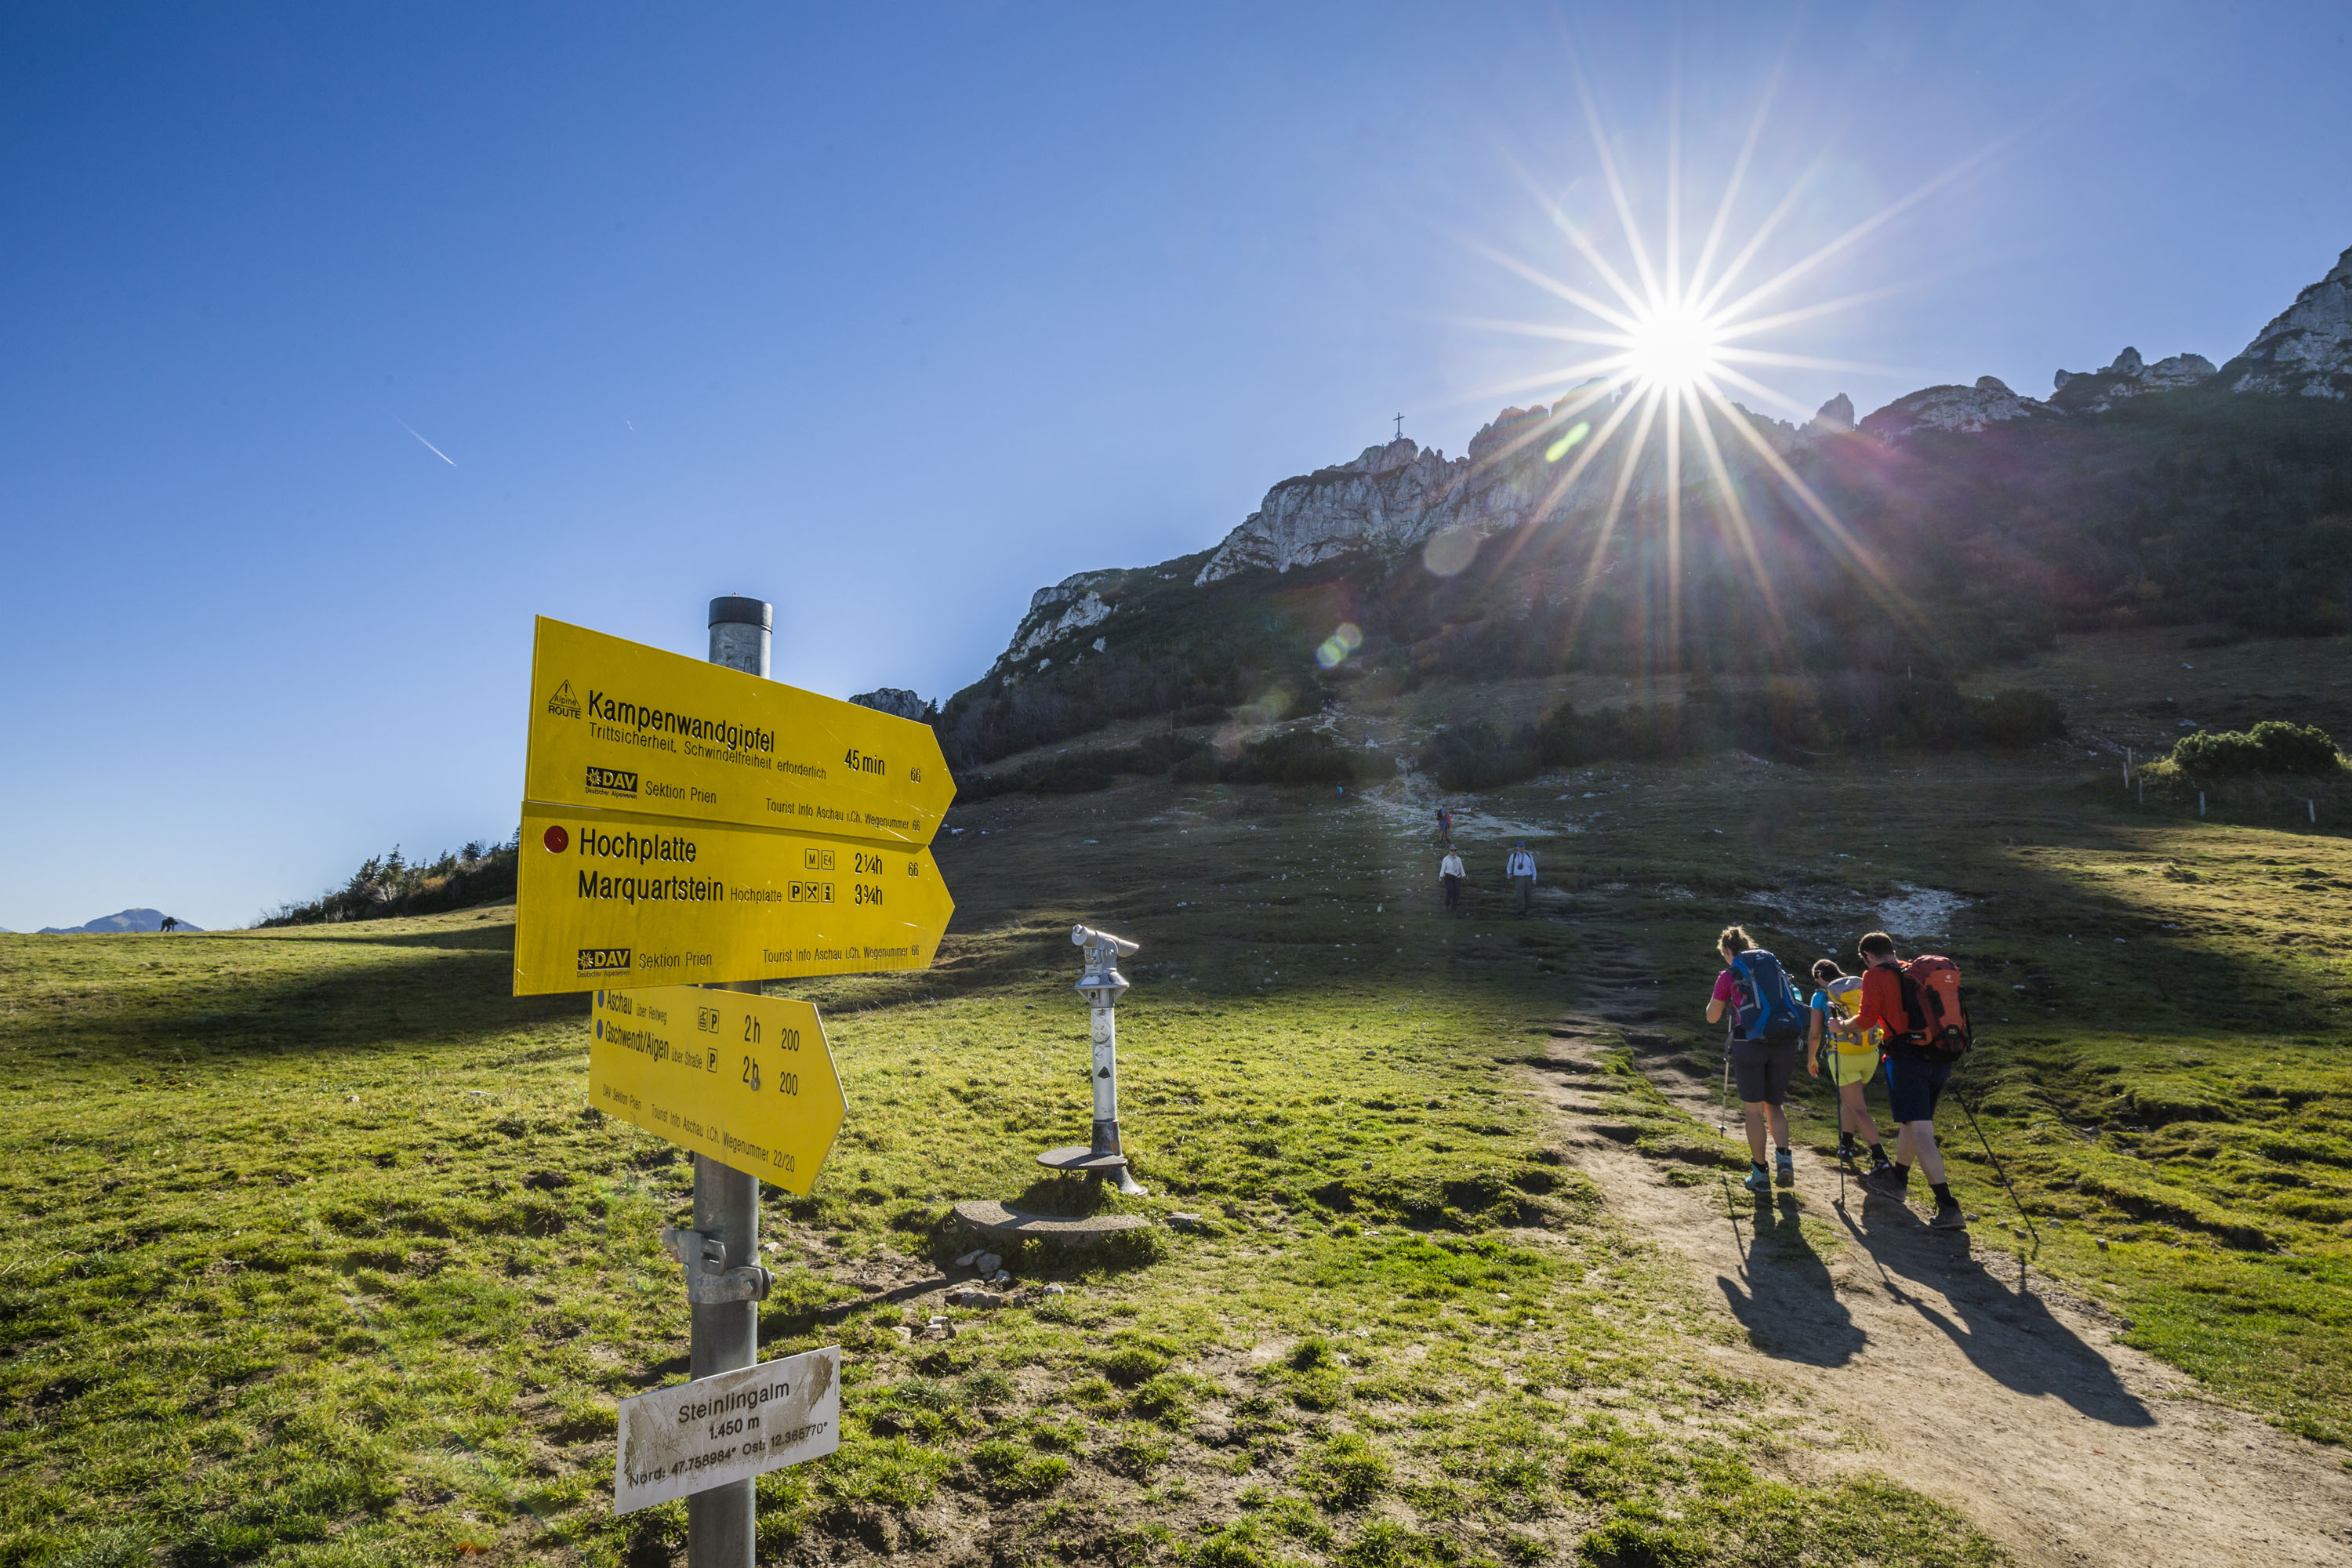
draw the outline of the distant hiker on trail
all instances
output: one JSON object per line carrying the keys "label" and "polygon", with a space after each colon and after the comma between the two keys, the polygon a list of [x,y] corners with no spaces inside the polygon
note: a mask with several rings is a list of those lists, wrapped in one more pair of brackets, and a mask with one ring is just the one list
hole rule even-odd
{"label": "distant hiker on trail", "polygon": [[1536,860],[1522,839],[1517,841],[1507,861],[1506,871],[1515,889],[1517,916],[1524,917],[1528,913],[1537,875]]}
{"label": "distant hiker on trail", "polygon": [[1465,873],[1464,864],[1458,853],[1449,845],[1439,868],[1445,911],[1451,916],[1459,917],[1460,895]]}
{"label": "distant hiker on trail", "polygon": [[1929,1225],[1937,1229],[1965,1229],[1966,1218],[1949,1188],[1934,1132],[1934,1114],[1952,1072],[1952,1060],[1931,1054],[1928,1020],[1906,994],[1917,991],[1896,955],[1893,938],[1885,932],[1872,932],[1862,938],[1857,949],[1866,966],[1854,1026],[1858,1032],[1883,1027],[1886,1042],[1891,1114],[1899,1125],[1895,1161],[1883,1175],[1875,1172],[1864,1181],[1867,1188],[1900,1202],[1906,1200],[1909,1171],[1915,1162],[1924,1169],[1937,1206]]}
{"label": "distant hiker on trail", "polygon": [[1793,984],[1772,954],[1758,947],[1741,925],[1727,926],[1718,938],[1718,952],[1726,967],[1717,977],[1705,1016],[1709,1025],[1728,1020],[1727,1045],[1727,1067],[1737,1082],[1752,1164],[1744,1184],[1754,1193],[1769,1192],[1774,1179],[1765,1165],[1765,1134],[1768,1124],[1776,1148],[1775,1167],[1780,1185],[1794,1185],[1793,1162],[1783,1104],[1794,1071],[1804,1026],[1800,1017],[1803,1005]]}
{"label": "distant hiker on trail", "polygon": [[1821,1077],[1821,1053],[1825,1038],[1832,1048],[1832,1078],[1840,1100],[1839,1158],[1850,1165],[1858,1163],[1861,1145],[1866,1144],[1873,1162],[1871,1175],[1881,1176],[1891,1171],[1877,1127],[1864,1102],[1864,1087],[1876,1074],[1881,1058],[1880,1031],[1858,1032],[1853,1025],[1860,1005],[1861,978],[1843,974],[1835,961],[1825,958],[1815,962],[1811,972],[1818,988],[1811,996],[1807,1068],[1811,1077]]}
{"label": "distant hiker on trail", "polygon": [[1438,843],[1451,850],[1453,847],[1452,833],[1452,819],[1449,808],[1442,804],[1435,808],[1436,825],[1436,837]]}

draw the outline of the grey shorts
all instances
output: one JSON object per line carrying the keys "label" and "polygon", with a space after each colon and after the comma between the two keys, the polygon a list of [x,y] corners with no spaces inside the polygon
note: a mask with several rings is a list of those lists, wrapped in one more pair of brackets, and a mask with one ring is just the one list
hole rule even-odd
{"label": "grey shorts", "polygon": [[1801,1047],[1795,1044],[1780,1045],[1735,1040],[1730,1045],[1731,1065],[1738,1099],[1744,1103],[1762,1103],[1776,1107],[1782,1106],[1798,1061]]}

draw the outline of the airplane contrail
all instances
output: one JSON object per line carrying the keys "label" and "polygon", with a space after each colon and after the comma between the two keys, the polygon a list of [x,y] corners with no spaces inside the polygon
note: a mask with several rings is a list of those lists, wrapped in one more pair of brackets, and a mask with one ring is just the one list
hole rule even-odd
{"label": "airplane contrail", "polygon": [[453,459],[395,415],[395,422],[436,455],[453,467],[457,466]]}

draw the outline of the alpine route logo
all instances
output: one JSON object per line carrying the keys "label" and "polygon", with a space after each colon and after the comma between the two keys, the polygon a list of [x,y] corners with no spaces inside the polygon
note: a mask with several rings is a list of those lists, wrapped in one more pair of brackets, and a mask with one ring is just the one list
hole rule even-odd
{"label": "alpine route logo", "polygon": [[547,710],[553,715],[578,720],[583,717],[582,704],[567,679],[562,681],[548,700]]}
{"label": "alpine route logo", "polygon": [[614,948],[585,948],[578,950],[578,973],[584,974],[626,972],[631,966],[632,949],[624,947]]}

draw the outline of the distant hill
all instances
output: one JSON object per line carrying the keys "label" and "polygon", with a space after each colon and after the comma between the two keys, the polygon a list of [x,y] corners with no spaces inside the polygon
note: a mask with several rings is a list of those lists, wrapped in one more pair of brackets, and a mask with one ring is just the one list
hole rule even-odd
{"label": "distant hill", "polygon": [[1197,723],[1234,708],[1271,717],[1310,713],[1349,692],[1573,671],[1799,677],[1881,728],[1888,681],[1941,680],[2034,651],[2061,631],[2221,624],[2225,637],[2330,636],[2352,626],[2352,249],[2221,369],[2194,353],[2147,363],[2132,348],[2097,373],[2057,372],[2049,400],[2022,396],[1994,378],[1916,391],[1859,420],[1843,395],[1800,427],[1729,405],[1685,426],[1679,479],[1665,465],[1637,393],[1591,382],[1549,403],[1505,410],[1454,459],[1401,437],[1281,483],[1214,549],[1151,565],[1080,573],[1038,593],[989,672],[943,703],[934,724],[959,770],[1145,715]]}
{"label": "distant hill", "polygon": [[[98,918],[76,927],[45,927],[37,934],[49,934],[155,932],[161,931],[166,916],[163,911],[150,908],[132,908]],[[176,926],[177,931],[196,931],[203,930],[181,920]]]}

